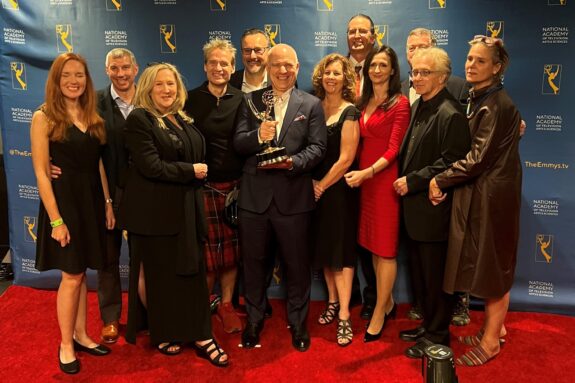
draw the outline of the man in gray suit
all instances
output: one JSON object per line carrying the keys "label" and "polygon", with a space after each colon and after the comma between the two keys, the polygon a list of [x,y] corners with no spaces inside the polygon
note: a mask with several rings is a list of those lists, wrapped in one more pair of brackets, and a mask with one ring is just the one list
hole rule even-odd
{"label": "man in gray suit", "polygon": [[[239,200],[239,233],[245,283],[245,297],[248,323],[242,335],[243,348],[254,348],[259,342],[259,335],[263,327],[265,304],[266,278],[269,262],[268,258],[274,255],[269,248],[272,241],[276,242],[285,268],[287,291],[287,315],[292,335],[292,345],[299,351],[305,351],[309,348],[310,340],[305,324],[309,306],[311,279],[308,239],[310,216],[315,205],[311,171],[321,160],[326,150],[326,134],[324,113],[319,99],[294,87],[299,66],[296,51],[287,44],[279,44],[270,49],[267,67],[271,87],[248,93],[240,107],[234,139],[234,147],[240,155],[246,156],[240,187]],[[256,154],[261,152],[266,141],[272,141],[276,146],[285,147],[289,159],[280,163],[273,169],[258,168]],[[273,121],[260,121],[251,110],[248,101],[259,111],[265,110],[266,106],[262,100],[263,92],[273,90]]]}

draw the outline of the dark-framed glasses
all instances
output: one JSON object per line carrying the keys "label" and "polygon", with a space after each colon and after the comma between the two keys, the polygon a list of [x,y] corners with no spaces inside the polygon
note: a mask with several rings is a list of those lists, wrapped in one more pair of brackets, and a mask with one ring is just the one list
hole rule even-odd
{"label": "dark-framed glasses", "polygon": [[252,51],[253,52],[257,55],[261,55],[268,49],[264,47],[257,47],[255,48],[243,48],[241,49],[243,54],[246,55],[251,55]]}

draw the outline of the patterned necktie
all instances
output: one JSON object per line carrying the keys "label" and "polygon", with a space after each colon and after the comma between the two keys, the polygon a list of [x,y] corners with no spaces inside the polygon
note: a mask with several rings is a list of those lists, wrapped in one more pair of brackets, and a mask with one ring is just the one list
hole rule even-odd
{"label": "patterned necktie", "polygon": [[361,94],[361,79],[360,74],[362,67],[361,65],[356,65],[354,69],[355,69],[355,90],[356,98],[359,98]]}

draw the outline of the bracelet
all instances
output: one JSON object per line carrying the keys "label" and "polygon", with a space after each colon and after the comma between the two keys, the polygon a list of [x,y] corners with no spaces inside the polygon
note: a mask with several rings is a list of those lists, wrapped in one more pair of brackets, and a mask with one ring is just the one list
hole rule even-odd
{"label": "bracelet", "polygon": [[60,218],[50,222],[51,227],[54,228],[55,228],[64,224],[64,222],[62,218]]}
{"label": "bracelet", "polygon": [[373,165],[371,166],[370,167],[372,171],[372,177],[376,176],[375,175],[375,170]]}
{"label": "bracelet", "polygon": [[111,198],[107,198],[106,200],[105,198],[105,203],[108,204],[112,204],[113,200]]}

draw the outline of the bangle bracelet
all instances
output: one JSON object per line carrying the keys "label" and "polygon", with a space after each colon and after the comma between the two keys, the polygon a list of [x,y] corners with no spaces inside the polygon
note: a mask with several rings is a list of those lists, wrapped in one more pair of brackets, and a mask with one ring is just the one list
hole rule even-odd
{"label": "bangle bracelet", "polygon": [[105,198],[105,203],[108,204],[112,204],[113,200],[111,198],[107,198],[106,200]]}
{"label": "bangle bracelet", "polygon": [[51,227],[54,228],[55,228],[64,224],[64,222],[62,218],[60,218],[50,222]]}
{"label": "bangle bracelet", "polygon": [[371,167],[370,165],[372,172],[372,177],[375,176],[375,170],[373,164]]}

